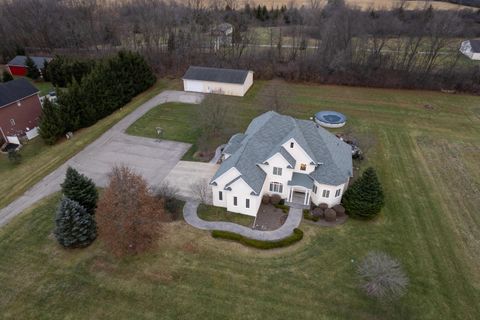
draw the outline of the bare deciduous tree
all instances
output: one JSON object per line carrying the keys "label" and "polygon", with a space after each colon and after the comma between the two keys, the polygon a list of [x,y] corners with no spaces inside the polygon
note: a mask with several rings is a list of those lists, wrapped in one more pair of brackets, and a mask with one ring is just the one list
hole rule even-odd
{"label": "bare deciduous tree", "polygon": [[161,223],[164,218],[163,204],[150,194],[146,181],[140,176],[136,174],[128,167],[123,166],[119,167],[114,167],[110,175],[110,180],[99,201],[96,216],[97,223],[99,234],[103,239],[105,243],[112,253],[119,256],[127,254],[137,254],[155,246],[161,233]]}
{"label": "bare deciduous tree", "polygon": [[204,179],[203,179],[193,182],[190,187],[192,194],[196,200],[202,203],[208,203],[208,202],[210,198],[210,191],[209,184],[208,180]]}

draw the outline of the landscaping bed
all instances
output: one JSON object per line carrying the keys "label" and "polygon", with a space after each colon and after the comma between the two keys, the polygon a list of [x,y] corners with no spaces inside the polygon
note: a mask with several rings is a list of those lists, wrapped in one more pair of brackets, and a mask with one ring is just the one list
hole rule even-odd
{"label": "landscaping bed", "polygon": [[200,219],[207,221],[221,221],[235,223],[244,226],[248,227],[252,227],[255,219],[256,218],[245,215],[237,213],[232,213],[226,210],[226,208],[211,206],[213,205],[200,204],[197,210],[197,214]]}

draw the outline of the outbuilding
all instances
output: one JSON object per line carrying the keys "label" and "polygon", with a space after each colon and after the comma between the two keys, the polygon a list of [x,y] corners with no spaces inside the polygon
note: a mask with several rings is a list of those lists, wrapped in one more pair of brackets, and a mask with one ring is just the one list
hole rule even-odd
{"label": "outbuilding", "polygon": [[219,68],[212,68],[206,67],[190,66],[189,68],[183,77],[184,90],[190,92],[211,93],[238,96],[244,96],[253,83],[253,71],[246,70]]}
{"label": "outbuilding", "polygon": [[[14,58],[10,61],[9,61],[7,65],[9,70],[12,75],[21,76],[25,76],[27,73],[27,69],[26,62],[27,56],[19,55]],[[40,56],[30,56],[36,66],[40,72],[41,74],[44,67],[45,62],[49,63],[52,59],[52,58]]]}
{"label": "outbuilding", "polygon": [[480,60],[480,40],[473,39],[475,40],[467,40],[463,41],[460,48],[460,52],[461,52],[468,57],[473,60]]}
{"label": "outbuilding", "polygon": [[22,78],[0,84],[0,140],[16,144],[20,144],[18,138],[25,136],[31,138],[37,135],[37,128],[42,109],[39,97],[39,90],[26,79]]}

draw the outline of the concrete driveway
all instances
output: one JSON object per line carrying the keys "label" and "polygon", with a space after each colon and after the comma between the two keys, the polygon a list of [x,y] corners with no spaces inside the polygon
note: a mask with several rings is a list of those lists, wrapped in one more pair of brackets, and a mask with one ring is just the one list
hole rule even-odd
{"label": "concrete driveway", "polygon": [[43,198],[60,190],[60,185],[64,178],[67,167],[71,166],[93,179],[98,186],[105,186],[108,180],[108,174],[114,165],[126,165],[132,168],[146,179],[148,183],[154,186],[162,181],[173,168],[189,148],[190,144],[178,142],[137,137],[125,134],[125,130],[139,118],[154,107],[167,102],[200,103],[203,98],[203,94],[174,91],[164,91],[143,104],[120,121],[96,140],[46,177],[14,201],[0,211],[0,226],[4,225],[21,212]]}
{"label": "concrete driveway", "polygon": [[219,165],[217,164],[186,161],[180,161],[168,174],[164,181],[178,188],[180,197],[187,199],[194,199],[198,197],[192,190],[192,185],[200,182],[205,183],[206,188],[208,188],[207,196],[211,198],[211,187],[208,183],[218,169]]}

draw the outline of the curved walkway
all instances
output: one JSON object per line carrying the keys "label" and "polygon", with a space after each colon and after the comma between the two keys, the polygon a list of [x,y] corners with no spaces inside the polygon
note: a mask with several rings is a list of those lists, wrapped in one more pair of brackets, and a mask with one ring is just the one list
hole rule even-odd
{"label": "curved walkway", "polygon": [[268,241],[274,241],[279,240],[291,235],[294,229],[298,227],[302,218],[302,209],[296,208],[290,208],[288,216],[284,224],[278,229],[271,231],[266,231],[254,230],[244,226],[229,222],[213,221],[206,221],[199,218],[197,214],[198,202],[191,201],[187,201],[183,210],[184,218],[187,223],[196,228],[204,230],[219,230],[233,232],[252,239]]}

